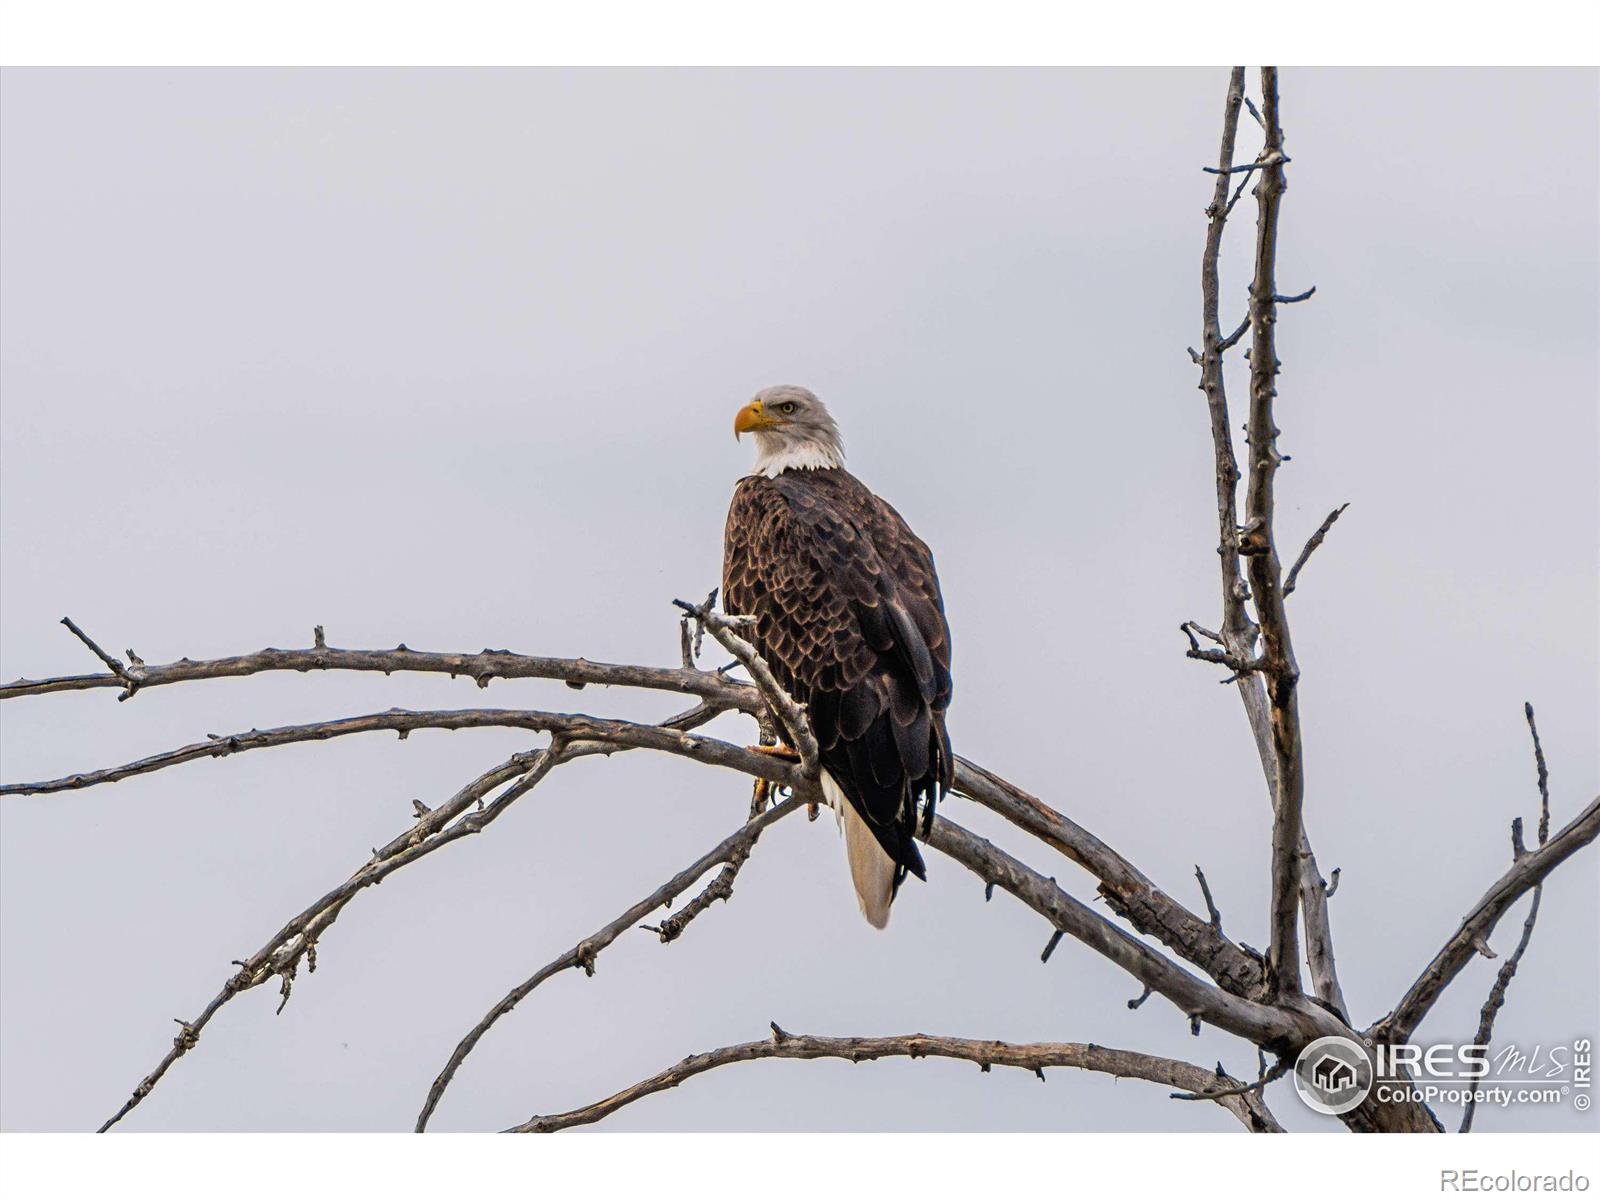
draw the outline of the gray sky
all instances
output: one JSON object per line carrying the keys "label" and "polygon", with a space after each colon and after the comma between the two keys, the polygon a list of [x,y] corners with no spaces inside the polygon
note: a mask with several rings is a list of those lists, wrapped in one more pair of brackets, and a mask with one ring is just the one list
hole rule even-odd
{"label": "gray sky", "polygon": [[[76,673],[95,666],[58,618],[154,662],[308,643],[317,622],[336,646],[516,650],[670,664],[677,653],[671,599],[715,584],[727,494],[752,453],[728,438],[732,412],[760,385],[803,382],[831,403],[859,476],[894,503],[936,551],[955,635],[954,745],[1072,815],[1190,904],[1202,863],[1234,937],[1266,944],[1268,807],[1238,700],[1184,653],[1178,622],[1218,614],[1209,438],[1195,367],[1199,264],[1224,71],[7,71],[0,78],[0,676]],[[1537,704],[1560,825],[1593,795],[1600,768],[1597,639],[1597,89],[1592,71],[1287,70],[1281,91],[1291,165],[1279,263],[1283,289],[1319,291],[1282,317],[1280,533],[1294,547],[1337,502],[1352,504],[1291,600],[1307,733],[1307,821],[1323,867],[1344,870],[1332,914],[1344,985],[1358,1022],[1384,1013],[1509,858],[1507,822],[1537,809],[1522,700]],[[429,804],[526,743],[510,731],[358,738],[191,765],[95,790],[0,804],[0,1125],[13,1130],[91,1128],[112,1112],[243,956]],[[543,988],[485,1039],[439,1108],[435,1129],[489,1129],[593,1100],[697,1050],[789,1030],[1096,1041],[1253,1070],[1254,1052],[1154,1001],[1131,1013],[1132,980],[1070,941],[1041,967],[1046,925],[937,855],[881,935],[858,918],[832,822],[789,821],[764,837],[735,894],[667,948],[641,933]],[[280,1017],[271,986],[240,997],[127,1123],[128,1129],[406,1129],[449,1049],[498,996],[737,827],[749,794],[741,779],[637,753],[565,767],[484,836],[441,851],[350,906]],[[609,1129],[1228,1129],[1233,1118],[1143,1084],[1057,1070],[1048,1080],[945,1063],[784,1063],[733,1066],[618,1114]],[[664,716],[674,702],[529,681],[264,676],[160,689],[119,705],[104,691],[7,703],[0,749],[8,782],[103,766],[218,733],[387,708],[500,704]],[[1496,1034],[1524,1048],[1600,1033],[1597,858],[1560,869]],[[1469,1040],[1495,965],[1477,961],[1423,1028],[1421,1038]],[[962,800],[948,814],[1014,848],[1087,900],[1093,881]],[[1224,322],[1242,315],[1253,207],[1244,201],[1226,259]],[[1479,1112],[1484,1130],[1595,1127],[1565,1107]],[[1290,1128],[1331,1129],[1278,1084],[1268,1098]]]}

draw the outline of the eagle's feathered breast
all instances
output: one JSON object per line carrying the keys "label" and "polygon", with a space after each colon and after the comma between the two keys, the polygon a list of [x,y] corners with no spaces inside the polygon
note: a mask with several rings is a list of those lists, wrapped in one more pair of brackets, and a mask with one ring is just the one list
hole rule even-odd
{"label": "eagle's feathered breast", "polygon": [[725,611],[757,617],[751,639],[790,695],[807,707],[824,766],[898,868],[895,883],[908,871],[924,877],[923,862],[914,841],[920,800],[930,820],[934,803],[950,786],[954,767],[944,720],[951,698],[950,637],[931,553],[895,510],[843,469],[818,469],[745,477],[736,486],[726,525],[723,600]]}

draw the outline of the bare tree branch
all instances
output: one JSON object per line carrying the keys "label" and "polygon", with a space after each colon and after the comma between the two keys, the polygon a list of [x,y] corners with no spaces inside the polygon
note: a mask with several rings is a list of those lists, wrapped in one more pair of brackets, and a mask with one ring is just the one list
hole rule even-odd
{"label": "bare tree branch", "polygon": [[420,729],[514,728],[554,734],[565,738],[662,751],[711,765],[727,767],[789,786],[800,782],[799,772],[790,764],[727,742],[658,725],[533,710],[481,709],[420,711],[393,709],[383,712],[328,721],[218,736],[108,769],[81,772],[53,780],[0,786],[0,794],[20,795],[45,794],[108,783],[201,759],[223,757],[236,753],[362,733],[389,731],[404,737]]}
{"label": "bare tree branch", "polygon": [[1308,541],[1291,567],[1286,578],[1283,589],[1284,598],[1293,593],[1296,588],[1299,573],[1311,555],[1322,543],[1335,522],[1349,506],[1348,502],[1331,511]]}
{"label": "bare tree branch", "polygon": [[[858,1062],[894,1057],[951,1059],[975,1063],[986,1073],[995,1065],[1031,1070],[1043,1080],[1045,1068],[1070,1067],[1198,1091],[1238,1082],[1190,1063],[1134,1052],[1078,1043],[1044,1043],[1022,1044],[917,1034],[871,1038],[831,1038],[787,1033],[773,1023],[771,1039],[725,1047],[686,1058],[674,1066],[594,1104],[564,1114],[533,1117],[507,1132],[548,1132],[593,1123],[646,1096],[674,1088],[697,1075],[735,1063],[769,1059],[841,1059]],[[1227,1092],[1215,1100],[1254,1132],[1284,1132],[1257,1094]]]}
{"label": "bare tree branch", "polygon": [[[1234,449],[1222,357],[1264,313],[1254,303],[1245,322],[1226,338],[1221,334],[1219,264],[1223,233],[1233,204],[1227,200],[1241,102],[1247,105],[1258,123],[1265,124],[1258,110],[1244,97],[1244,67],[1231,72],[1225,108],[1216,184],[1210,207],[1201,274],[1204,354],[1190,353],[1201,366],[1201,389],[1206,395],[1212,436],[1219,535],[1218,552],[1223,612],[1221,628],[1215,635],[1188,621],[1184,632],[1190,636],[1190,656],[1218,662],[1230,669],[1252,730],[1275,815],[1281,811],[1277,743],[1265,685],[1255,671],[1264,662],[1256,655],[1257,627],[1245,607],[1252,595],[1244,577],[1237,503],[1240,474]],[[1318,999],[1342,1013],[1347,1011],[1335,968],[1326,893],[1309,843],[1302,828],[1297,857],[1300,902],[1305,914],[1308,958]],[[1204,652],[1193,638],[1198,631],[1221,645],[1220,652]],[[1270,145],[1254,166],[1262,166],[1270,155]],[[1281,161],[1276,168],[1281,183]]]}
{"label": "bare tree branch", "polygon": [[1392,1043],[1406,1041],[1446,988],[1473,957],[1504,914],[1522,897],[1541,883],[1556,866],[1593,841],[1600,832],[1600,797],[1596,797],[1578,816],[1543,845],[1516,860],[1505,874],[1487,890],[1389,1015],[1377,1023],[1369,1032],[1374,1039]]}
{"label": "bare tree branch", "polygon": [[[137,682],[140,690],[196,680],[241,677],[267,672],[294,671],[423,672],[471,678],[484,688],[494,679],[540,678],[564,681],[576,689],[592,684],[677,692],[724,703],[728,707],[753,712],[758,700],[751,689],[714,671],[657,668],[535,656],[488,650],[475,654],[440,653],[411,650],[402,644],[392,650],[351,650],[321,645],[307,649],[287,650],[268,648],[249,654],[210,660],[181,659],[172,663],[140,667]],[[58,692],[125,687],[130,680],[114,668],[109,674],[67,676],[41,680],[20,679],[0,686],[0,700]]]}
{"label": "bare tree branch", "polygon": [[712,849],[613,920],[540,969],[506,994],[463,1038],[431,1086],[414,1128],[423,1133],[443,1094],[463,1062],[489,1029],[550,977],[564,970],[580,967],[592,976],[597,955],[651,912],[674,901],[712,867],[730,861],[734,855],[748,850],[766,827],[802,807],[805,799],[795,795],[747,822]]}

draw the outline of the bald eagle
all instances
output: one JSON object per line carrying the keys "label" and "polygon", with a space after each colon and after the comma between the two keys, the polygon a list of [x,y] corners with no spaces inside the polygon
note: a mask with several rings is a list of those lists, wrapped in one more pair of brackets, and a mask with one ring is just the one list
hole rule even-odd
{"label": "bald eagle", "polygon": [[897,512],[844,469],[840,431],[823,403],[804,387],[781,386],[764,389],[735,415],[735,434],[753,433],[760,453],[754,471],[736,484],[726,524],[722,598],[726,612],[756,617],[750,638],[787,692],[806,708],[820,749],[822,790],[842,826],[853,884],[862,913],[877,929],[886,926],[893,897],[908,872],[925,881],[925,865],[913,839],[920,819],[925,832],[954,775],[945,715],[951,700],[951,642],[932,554]]}

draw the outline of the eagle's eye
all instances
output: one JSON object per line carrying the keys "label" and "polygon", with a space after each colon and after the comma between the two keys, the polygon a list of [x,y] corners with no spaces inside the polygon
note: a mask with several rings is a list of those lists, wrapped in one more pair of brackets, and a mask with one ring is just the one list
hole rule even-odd
{"label": "eagle's eye", "polygon": [[795,402],[783,402],[779,407],[779,411],[786,415],[794,413],[797,407]]}

